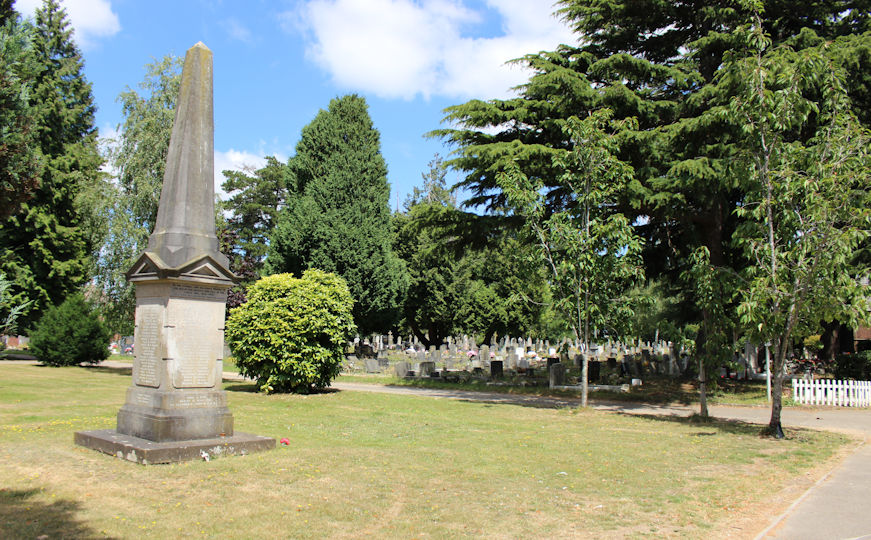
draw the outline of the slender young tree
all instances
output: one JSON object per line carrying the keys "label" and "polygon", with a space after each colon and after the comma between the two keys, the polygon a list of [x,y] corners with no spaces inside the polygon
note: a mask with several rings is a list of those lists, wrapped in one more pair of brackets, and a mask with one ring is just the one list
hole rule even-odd
{"label": "slender young tree", "polygon": [[[4,275],[0,272],[0,334],[12,334],[17,332],[17,318],[27,307],[27,305],[13,304],[12,303],[7,292],[11,286],[10,282],[6,280]],[[0,348],[4,347],[1,341],[0,343]]]}
{"label": "slender young tree", "polygon": [[588,369],[591,329],[613,329],[615,319],[631,316],[631,308],[624,296],[629,286],[642,277],[640,254],[642,244],[625,215],[615,210],[617,197],[633,178],[632,167],[615,157],[619,147],[616,132],[634,127],[631,122],[611,123],[611,110],[604,109],[593,112],[585,118],[570,117],[565,128],[574,148],[566,155],[557,157],[555,165],[561,172],[555,181],[562,193],[564,204],[560,209],[548,208],[542,180],[527,177],[515,164],[496,177],[514,211],[524,217],[532,241],[539,249],[538,257],[547,267],[554,305],[569,323],[576,338],[584,341],[585,347],[582,364],[582,407],[587,405]]}
{"label": "slender young tree", "polygon": [[346,280],[355,300],[354,319],[358,328],[363,334],[393,328],[399,321],[401,301],[407,282],[404,266],[392,251],[390,234],[389,189],[386,164],[380,152],[380,137],[371,120],[365,100],[356,94],[331,100],[328,110],[319,112],[313,121],[304,128],[294,156],[289,161],[289,191],[287,207],[279,213],[276,226],[271,236],[265,269],[266,273],[291,272],[300,276],[305,269],[316,268],[338,274]]}
{"label": "slender young tree", "polygon": [[698,369],[700,408],[700,418],[709,419],[707,399],[710,384],[708,375],[711,369],[728,364],[731,360],[733,345],[733,333],[736,327],[734,313],[734,301],[736,296],[737,286],[733,275],[726,269],[712,265],[709,250],[703,246],[698,248],[691,254],[688,268],[684,273],[684,281],[691,283],[696,305],[700,307],[702,315],[694,346]]}
{"label": "slender young tree", "polygon": [[722,84],[734,86],[736,98],[722,111],[740,124],[743,136],[741,141],[747,197],[737,212],[744,220],[736,235],[750,262],[745,272],[739,314],[752,333],[772,345],[772,411],[768,431],[777,438],[784,437],[781,421],[783,374],[793,340],[818,328],[819,321],[837,319],[855,323],[869,319],[869,269],[852,263],[854,253],[871,231],[871,212],[868,207],[871,184],[871,133],[856,120],[845,84],[845,74],[825,53],[828,44],[798,51],[791,48],[773,45],[761,22],[762,2],[747,3],[758,12],[752,25],[743,33],[750,54],[729,56],[721,74]]}
{"label": "slender young tree", "polygon": [[33,44],[34,60],[39,68],[33,79],[29,102],[34,111],[34,126],[45,165],[38,188],[31,199],[22,205],[20,212],[0,225],[0,268],[13,283],[13,303],[22,304],[32,300],[29,309],[20,319],[21,328],[28,328],[48,306],[57,304],[86,281],[92,266],[91,255],[100,234],[86,218],[93,210],[79,198],[82,194],[103,180],[99,170],[102,163],[97,147],[97,131],[94,125],[94,107],[90,84],[84,76],[82,58],[74,42],[66,13],[55,0],[46,0],[35,14]]}

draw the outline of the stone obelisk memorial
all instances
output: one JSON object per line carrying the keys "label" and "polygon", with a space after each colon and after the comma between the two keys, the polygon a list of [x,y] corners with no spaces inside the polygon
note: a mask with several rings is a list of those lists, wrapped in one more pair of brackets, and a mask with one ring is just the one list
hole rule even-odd
{"label": "stone obelisk memorial", "polygon": [[136,288],[133,380],[117,419],[117,430],[76,432],[75,443],[144,464],[173,462],[225,454],[241,454],[274,448],[275,439],[236,432],[222,382],[223,333],[227,292],[236,278],[228,268],[228,258],[220,252],[215,229],[213,164],[214,142],[212,52],[200,42],[186,53],[156,223],[146,248],[125,276]]}

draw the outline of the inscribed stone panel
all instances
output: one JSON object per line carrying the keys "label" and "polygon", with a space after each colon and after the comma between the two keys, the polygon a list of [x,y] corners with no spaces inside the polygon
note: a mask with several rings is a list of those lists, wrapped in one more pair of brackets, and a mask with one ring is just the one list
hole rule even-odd
{"label": "inscribed stone panel", "polygon": [[136,324],[134,342],[134,351],[135,357],[133,375],[134,384],[140,386],[159,387],[160,383],[161,348],[163,325],[164,308],[162,304],[140,304],[136,310]]}
{"label": "inscribed stone panel", "polygon": [[173,298],[170,302],[170,317],[172,326],[171,339],[168,344],[173,362],[173,386],[177,388],[211,388],[215,386],[216,361],[222,356],[222,340],[221,331],[223,327],[224,305],[213,301]]}

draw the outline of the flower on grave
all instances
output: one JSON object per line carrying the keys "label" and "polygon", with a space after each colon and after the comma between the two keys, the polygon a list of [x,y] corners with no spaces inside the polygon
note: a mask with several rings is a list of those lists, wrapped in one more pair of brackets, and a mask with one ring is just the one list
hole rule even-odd
{"label": "flower on grave", "polygon": [[287,438],[281,438],[280,440],[280,444],[283,445],[289,445],[290,443],[289,439]]}

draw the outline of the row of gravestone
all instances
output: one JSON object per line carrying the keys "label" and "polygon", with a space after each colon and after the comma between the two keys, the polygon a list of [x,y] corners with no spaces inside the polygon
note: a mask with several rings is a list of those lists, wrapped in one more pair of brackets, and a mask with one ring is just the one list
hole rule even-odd
{"label": "row of gravestone", "polygon": [[[565,338],[552,346],[550,341],[536,338],[515,338],[506,335],[500,339],[492,339],[488,346],[494,349],[521,348],[534,351],[540,354],[545,354],[553,349],[563,351],[582,352],[584,347],[580,340]],[[596,356],[619,356],[625,354],[638,354],[643,350],[649,350],[652,354],[679,353],[673,350],[673,344],[667,341],[645,342],[640,341],[624,343],[610,340],[605,343],[591,343],[590,352]],[[401,337],[395,340],[392,332],[385,335],[375,334],[365,338],[356,337],[353,341],[348,343],[349,349],[377,352],[383,350],[406,350],[417,351],[426,349],[418,338],[411,334],[406,340]],[[475,337],[464,336],[460,337],[447,337],[444,344],[437,348],[444,350],[449,349],[453,351],[475,351],[480,347],[476,344]],[[431,351],[436,346],[429,346]]]}
{"label": "row of gravestone", "polygon": [[[440,368],[446,371],[465,371],[483,373],[489,369],[491,376],[499,377],[506,371],[528,374],[535,368],[544,368],[558,362],[568,365],[570,361],[567,354],[563,353],[559,357],[539,358],[520,357],[516,351],[500,351],[498,355],[490,352],[487,347],[481,347],[480,357],[442,355],[438,350],[431,352],[419,351],[411,355],[410,360],[399,362],[408,366],[432,364],[434,373]],[[678,359],[673,359],[667,355],[638,355],[630,357],[624,357],[619,360],[612,357],[599,362],[594,356],[588,364],[591,383],[597,381],[601,368],[606,367],[609,373],[615,373],[621,377],[640,377],[648,375],[673,375],[684,372],[688,365],[688,358],[684,356]],[[348,355],[348,369],[353,370],[364,368],[367,373],[381,373],[389,370],[390,364],[386,353],[382,352],[375,358],[366,358],[360,359],[355,355]],[[577,354],[571,363],[579,369],[582,356]],[[409,367],[405,369],[414,372],[418,376],[420,370]]]}
{"label": "row of gravestone", "polygon": [[[581,351],[574,348],[574,344],[570,344],[570,349],[550,347],[545,350],[536,350],[549,345],[547,341],[504,338],[501,345],[463,350],[454,345],[431,346],[428,351],[421,347],[404,349],[399,349],[414,362],[433,361],[438,364],[445,363],[448,370],[477,359],[484,368],[490,359],[502,359],[509,368],[526,369],[524,358],[528,361],[544,357],[559,358],[566,363],[577,358]],[[686,366],[686,355],[677,353],[669,342],[664,342],[626,346],[619,343],[591,346],[589,356],[590,360],[607,361],[617,360],[625,365],[624,372],[639,375],[645,372],[675,376],[684,373]],[[352,349],[350,342],[347,352],[359,358],[377,358],[381,360],[387,358],[388,349],[378,349],[367,342],[356,342]],[[631,362],[639,362],[642,367],[635,367]]]}
{"label": "row of gravestone", "polygon": [[[404,361],[400,361],[393,365],[394,373],[398,378],[414,377],[418,378],[435,377],[442,377],[449,370],[445,369],[442,373],[438,371],[435,362],[427,361],[414,364]],[[567,370],[566,365],[554,359],[548,359],[545,368],[548,374],[550,386],[561,386],[565,384]],[[507,374],[502,360],[492,360],[486,365],[490,379],[501,379]],[[599,363],[593,362],[589,364],[588,377],[588,382],[596,382],[599,378]],[[522,373],[530,376],[534,374],[533,368],[519,369],[511,369],[511,371]],[[381,366],[367,361],[367,371],[375,372],[376,368],[379,371]],[[485,373],[483,367],[479,366],[472,369],[483,375]]]}

